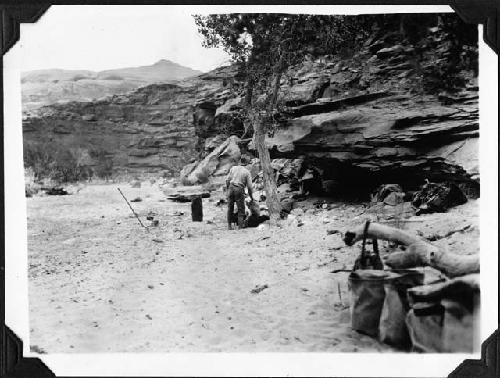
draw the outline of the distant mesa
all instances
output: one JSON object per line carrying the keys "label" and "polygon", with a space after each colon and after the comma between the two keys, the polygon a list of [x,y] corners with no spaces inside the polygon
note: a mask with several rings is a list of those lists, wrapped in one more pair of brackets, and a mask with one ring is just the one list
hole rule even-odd
{"label": "distant mesa", "polygon": [[164,59],[162,59],[160,60],[154,64],[154,66],[168,64],[174,64],[176,63],[169,61],[171,60]]}
{"label": "distant mesa", "polygon": [[117,75],[121,76],[126,80],[139,80],[147,82],[149,84],[160,82],[179,80],[199,75],[203,72],[195,70],[188,67],[183,66],[168,60],[163,59],[150,66],[145,66],[108,70],[102,71],[96,74],[98,79],[111,75]]}
{"label": "distant mesa", "polygon": [[166,59],[162,59],[152,65],[147,66],[131,67],[99,71],[81,70],[48,69],[23,72],[21,76],[23,108],[27,110],[64,101],[87,101],[110,95],[125,93],[146,85],[157,83],[169,83],[200,75],[202,72],[179,64]]}

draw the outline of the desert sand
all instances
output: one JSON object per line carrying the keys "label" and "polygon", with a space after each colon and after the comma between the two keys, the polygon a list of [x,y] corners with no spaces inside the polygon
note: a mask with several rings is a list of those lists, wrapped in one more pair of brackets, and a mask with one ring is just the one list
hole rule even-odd
{"label": "desert sand", "polygon": [[[31,350],[44,353],[157,352],[391,352],[395,349],[350,329],[349,298],[346,272],[330,273],[335,269],[350,269],[360,250],[359,245],[345,247],[340,233],[327,234],[327,230],[344,230],[374,216],[363,204],[330,203],[327,209],[313,209],[310,202],[297,203],[308,210],[300,218],[304,225],[298,226],[296,220],[282,221],[278,227],[261,226],[257,229],[227,230],[224,206],[215,206],[216,200],[224,195],[215,191],[210,199],[203,199],[204,222],[191,222],[190,204],[168,201],[158,185],[148,183],[134,189],[128,184],[89,184],[66,196],[35,196],[27,199],[28,218],[30,341]],[[404,226],[425,236],[440,234],[469,225],[466,231],[455,233],[436,242],[464,253],[477,253],[479,236],[477,202],[473,200],[446,213],[414,217]],[[129,200],[140,196],[143,201],[131,203],[145,225],[150,225],[145,216],[152,210],[159,221],[159,227],[142,228],[119,193],[119,186]]]}

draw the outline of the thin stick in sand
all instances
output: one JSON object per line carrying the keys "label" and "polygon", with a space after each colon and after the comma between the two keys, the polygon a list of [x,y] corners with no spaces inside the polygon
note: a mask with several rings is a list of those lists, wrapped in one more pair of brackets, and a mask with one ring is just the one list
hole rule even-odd
{"label": "thin stick in sand", "polygon": [[148,233],[149,233],[149,229],[145,226],[144,225],[140,219],[138,215],[134,210],[127,199],[126,198],[120,189],[121,188],[117,188],[117,189],[120,193],[128,205],[132,212],[139,222],[142,227],[145,228]]}

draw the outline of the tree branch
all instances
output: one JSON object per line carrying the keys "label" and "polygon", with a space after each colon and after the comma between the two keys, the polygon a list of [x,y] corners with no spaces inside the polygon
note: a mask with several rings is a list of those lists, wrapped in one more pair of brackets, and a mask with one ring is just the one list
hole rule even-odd
{"label": "tree branch", "polygon": [[[480,271],[480,260],[478,254],[468,255],[461,255],[442,250],[435,246],[420,238],[402,230],[388,226],[375,223],[371,223],[366,233],[367,237],[396,242],[407,246],[409,250],[402,252],[395,252],[389,255],[385,260],[385,264],[391,267],[400,269],[428,265],[442,272],[450,277],[454,277],[472,273],[476,273]],[[352,245],[363,238],[364,225],[362,225],[351,231],[345,232],[344,241],[347,245]]]}

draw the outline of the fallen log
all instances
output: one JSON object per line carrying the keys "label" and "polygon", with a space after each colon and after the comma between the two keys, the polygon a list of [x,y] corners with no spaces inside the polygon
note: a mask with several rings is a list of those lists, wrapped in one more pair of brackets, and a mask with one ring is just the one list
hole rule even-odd
{"label": "fallen log", "polygon": [[210,193],[208,192],[198,192],[200,193],[180,194],[181,193],[175,194],[167,195],[167,199],[168,199],[175,202],[179,202],[183,203],[190,202],[195,198],[210,198]]}
{"label": "fallen log", "polygon": [[[396,242],[409,247],[406,251],[393,253],[386,257],[385,264],[395,269],[403,269],[420,266],[428,265],[442,272],[449,277],[455,277],[473,273],[478,273],[480,269],[479,254],[469,255],[461,255],[442,250],[419,237],[402,230],[388,226],[375,223],[371,223],[366,233],[367,237]],[[352,245],[356,242],[363,239],[364,225],[360,225],[357,229],[345,232],[344,241],[347,245]]]}

